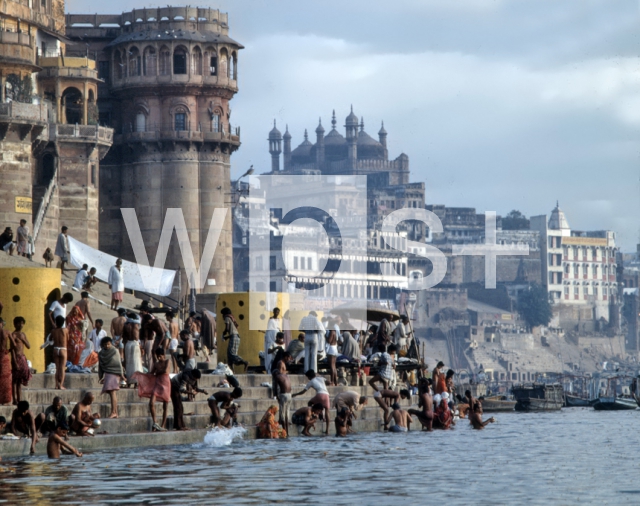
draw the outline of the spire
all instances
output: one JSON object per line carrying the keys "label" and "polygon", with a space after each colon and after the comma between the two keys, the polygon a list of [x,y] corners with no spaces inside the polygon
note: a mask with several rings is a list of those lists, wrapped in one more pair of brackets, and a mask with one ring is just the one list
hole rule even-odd
{"label": "spire", "polygon": [[361,117],[360,130],[362,133],[364,130],[364,121],[363,117]]}
{"label": "spire", "polygon": [[321,122],[321,118],[319,118],[319,122],[318,126],[315,131],[316,131],[317,134],[323,134],[325,131],[323,127]]}
{"label": "spire", "polygon": [[307,141],[308,141],[308,134],[307,129],[305,129],[304,134],[304,140]]}
{"label": "spire", "polygon": [[273,140],[281,139],[282,137],[282,135],[276,126],[276,121],[274,118],[274,126],[272,130],[270,131],[269,135],[269,139],[275,139]]}
{"label": "spire", "polygon": [[349,115],[347,116],[346,121],[346,125],[344,126],[355,126],[357,131],[358,121],[358,119],[356,115],[355,115],[353,111],[353,107],[351,107],[351,111]]}
{"label": "spire", "polygon": [[387,135],[387,132],[384,127],[384,123],[382,120],[381,128],[378,133],[380,136],[383,135]]}
{"label": "spire", "polygon": [[337,121],[336,120],[336,115],[335,110],[334,108],[332,115],[332,122],[331,120],[332,126],[332,130],[335,130],[336,128]]}
{"label": "spire", "polygon": [[284,135],[283,134],[283,139],[291,139],[292,136],[291,135],[288,130],[288,125],[286,125],[286,129]]}

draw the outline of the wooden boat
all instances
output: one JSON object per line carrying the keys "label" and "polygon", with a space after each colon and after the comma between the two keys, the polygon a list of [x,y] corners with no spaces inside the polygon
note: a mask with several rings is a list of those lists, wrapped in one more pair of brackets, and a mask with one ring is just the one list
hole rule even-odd
{"label": "wooden boat", "polygon": [[482,401],[482,408],[484,412],[501,412],[514,411],[515,406],[517,402],[516,401],[503,399],[498,396],[493,397],[485,397]]}
{"label": "wooden boat", "polygon": [[536,383],[513,386],[512,392],[517,402],[515,406],[515,411],[541,411],[560,410],[564,403],[564,391],[562,385],[558,384],[539,384]]}
{"label": "wooden boat", "polygon": [[591,407],[598,399],[590,399],[574,396],[569,394],[565,394],[565,400],[564,407]]}
{"label": "wooden boat", "polygon": [[595,410],[607,410],[611,411],[616,410],[634,410],[638,408],[638,404],[635,399],[628,397],[600,396],[596,401],[593,406]]}

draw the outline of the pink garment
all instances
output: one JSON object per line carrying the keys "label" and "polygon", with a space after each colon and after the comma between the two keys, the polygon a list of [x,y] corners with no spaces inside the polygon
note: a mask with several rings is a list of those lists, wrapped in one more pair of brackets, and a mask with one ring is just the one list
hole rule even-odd
{"label": "pink garment", "polygon": [[104,378],[103,388],[101,393],[103,393],[120,389],[120,377],[116,375],[109,373],[105,373]]}
{"label": "pink garment", "polygon": [[151,373],[139,373],[139,372],[134,375],[135,382],[136,380],[138,384],[138,393],[140,397],[149,398],[154,394],[157,401],[170,402],[171,386],[170,379],[168,374],[164,374],[156,376]]}

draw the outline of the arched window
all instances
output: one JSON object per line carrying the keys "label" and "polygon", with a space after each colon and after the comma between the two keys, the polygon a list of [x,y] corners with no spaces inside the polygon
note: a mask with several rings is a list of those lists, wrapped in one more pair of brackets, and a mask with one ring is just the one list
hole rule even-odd
{"label": "arched window", "polygon": [[121,56],[119,51],[116,51],[114,57],[114,73],[117,79],[122,79],[123,75],[123,69],[124,65],[122,62]]}
{"label": "arched window", "polygon": [[192,59],[192,64],[191,73],[194,75],[202,75],[202,53],[199,47],[196,46],[193,51],[191,61]]}
{"label": "arched window", "polygon": [[216,50],[212,47],[208,47],[205,52],[205,61],[208,66],[208,75],[214,76],[217,75],[218,59]]}
{"label": "arched window", "polygon": [[233,56],[230,56],[229,59],[228,71],[228,75],[229,79],[234,79],[234,60]]}
{"label": "arched window", "polygon": [[142,111],[138,111],[136,115],[136,132],[142,132],[146,131],[146,114]]}
{"label": "arched window", "polygon": [[184,107],[180,107],[175,110],[174,115],[174,129],[177,131],[184,131],[188,130],[188,122],[187,111]]}
{"label": "arched window", "polygon": [[137,47],[131,47],[128,52],[128,63],[129,61],[128,75],[131,77],[140,76],[141,70],[141,59],[139,51]]}
{"label": "arched window", "polygon": [[155,76],[157,72],[157,54],[155,48],[149,46],[144,50],[143,69],[143,74],[146,76]]}
{"label": "arched window", "polygon": [[211,128],[212,132],[220,132],[221,128],[221,116],[219,112],[220,111],[215,111],[212,115],[212,123]]}
{"label": "arched window", "polygon": [[170,75],[170,53],[169,49],[165,46],[160,49],[159,60],[159,75]]}
{"label": "arched window", "polygon": [[70,124],[83,124],[83,97],[81,91],[74,87],[69,87],[63,92],[62,96],[63,112],[65,116],[65,123]]}
{"label": "arched window", "polygon": [[173,59],[173,74],[178,75],[187,74],[187,62],[188,54],[184,47],[179,47],[174,50]]}

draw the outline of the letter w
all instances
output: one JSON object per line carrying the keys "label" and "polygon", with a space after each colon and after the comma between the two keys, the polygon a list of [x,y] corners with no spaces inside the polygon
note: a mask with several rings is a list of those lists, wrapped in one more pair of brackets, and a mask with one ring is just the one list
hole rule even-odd
{"label": "letter w", "polygon": [[[173,231],[175,229],[190,288],[202,289],[205,285],[218,241],[222,230],[228,209],[224,208],[216,208],[213,213],[207,237],[200,261],[200,269],[196,268],[195,262],[182,210],[181,208],[168,208],[166,214],[157,250],[153,269],[163,269],[165,264]],[[136,260],[139,266],[143,279],[148,279],[151,269],[143,269],[150,266],[135,209],[131,208],[121,208],[123,217]]]}

